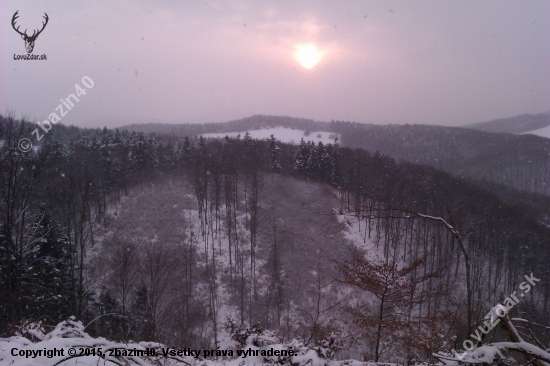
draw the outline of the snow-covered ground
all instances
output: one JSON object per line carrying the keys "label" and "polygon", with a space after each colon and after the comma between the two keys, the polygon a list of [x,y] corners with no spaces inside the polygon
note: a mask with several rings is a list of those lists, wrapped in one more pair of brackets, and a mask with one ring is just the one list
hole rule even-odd
{"label": "snow-covered ground", "polygon": [[540,136],[547,138],[550,138],[550,126],[547,126],[547,127],[523,133],[524,134],[532,134]]}
{"label": "snow-covered ground", "polygon": [[[306,141],[312,141],[316,143],[321,142],[324,144],[334,143],[334,139],[337,138],[340,140],[339,134],[323,131],[310,132],[307,136],[306,131],[281,127],[277,127],[275,128],[270,128],[248,131],[253,139],[268,139],[273,134],[276,139],[284,143],[299,144],[302,138]],[[238,135],[244,138],[246,131],[242,132],[218,133],[208,133],[201,136],[207,138],[224,138],[227,134],[230,138],[234,138]]]}
{"label": "snow-covered ground", "polygon": [[359,220],[354,213],[344,212],[340,212],[337,208],[334,211],[339,222],[345,224],[346,228],[343,232],[344,236],[359,249],[365,252],[370,260],[377,260],[384,258],[383,245],[377,245],[377,242],[383,242],[383,236],[376,238],[376,234],[374,232],[375,228],[371,225],[371,230],[373,230],[372,237],[369,237],[369,232],[366,220],[363,219]]}
{"label": "snow-covered ground", "polygon": [[[29,324],[20,335],[7,338],[0,338],[0,364],[14,366],[50,366],[59,365],[63,366],[76,365],[86,366],[99,365],[139,365],[143,366],[162,365],[207,366],[234,366],[271,365],[275,364],[307,366],[398,366],[391,363],[362,362],[355,360],[332,361],[323,357],[327,350],[322,348],[310,349],[297,339],[285,344],[271,334],[250,335],[244,348],[245,353],[237,354],[237,350],[225,350],[226,356],[217,356],[222,350],[208,350],[211,354],[207,357],[204,350],[193,350],[193,356],[188,355],[189,349],[175,349],[155,342],[123,343],[113,342],[100,337],[94,338],[87,334],[82,323],[71,319],[57,325],[55,329],[47,334],[39,324]],[[532,344],[523,342],[500,342],[484,345],[472,351],[453,355],[442,353],[435,354],[444,366],[457,366],[465,364],[500,364],[507,350],[515,350],[534,356],[546,364],[550,362],[550,353]],[[274,351],[292,353],[292,356],[280,357],[267,354]],[[79,356],[86,353],[90,356]]]}
{"label": "snow-covered ground", "polygon": [[[189,348],[177,349],[153,342],[125,343],[114,342],[100,337],[94,338],[87,334],[82,323],[73,318],[59,324],[52,332],[46,334],[40,324],[30,324],[22,330],[23,334],[7,338],[0,338],[0,365],[20,366],[50,366],[59,365],[63,366],[76,365],[86,366],[109,365],[138,365],[145,366],[162,365],[209,366],[230,366],[288,364],[303,366],[397,366],[390,363],[382,363],[362,362],[354,360],[332,361],[323,357],[328,349],[318,348],[314,350],[307,347],[301,342],[296,340],[284,344],[276,337],[265,332],[261,334],[249,336],[242,352],[232,349],[208,350],[209,354],[202,350],[193,350],[193,356],[189,355]],[[281,356],[274,355],[276,350]],[[281,357],[285,351],[287,357]]]}

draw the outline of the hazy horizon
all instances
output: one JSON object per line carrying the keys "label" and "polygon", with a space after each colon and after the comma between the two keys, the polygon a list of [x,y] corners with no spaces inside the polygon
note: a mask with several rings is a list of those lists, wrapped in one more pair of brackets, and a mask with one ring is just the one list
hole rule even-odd
{"label": "hazy horizon", "polygon": [[[217,121],[195,122],[183,122],[175,120],[162,120],[153,118],[151,119],[118,119],[114,120],[106,119],[101,119],[82,121],[78,121],[78,124],[68,123],[67,126],[75,126],[85,128],[101,128],[105,127],[110,128],[116,128],[125,127],[131,125],[158,124],[167,124],[171,125],[186,124],[190,124],[225,123],[248,118],[255,115],[250,115],[239,118]],[[490,119],[491,120],[480,121],[454,125],[447,125],[450,127],[464,127],[480,123],[493,121],[494,120],[512,118],[519,115],[515,115],[516,116],[501,117]],[[281,116],[274,116],[276,117],[289,117],[299,119],[310,119],[319,122],[331,122],[331,120],[320,120],[298,116]],[[422,125],[422,123],[415,123],[403,122],[401,123],[386,123],[389,124],[399,125],[412,124],[417,124]],[[372,124],[383,125],[383,123],[354,121],[348,121],[351,122],[355,122],[367,124]],[[537,114],[550,113],[550,110],[538,113],[526,113],[529,114]],[[437,124],[425,124],[428,125],[439,125]]]}
{"label": "hazy horizon", "polygon": [[[0,110],[3,114],[9,111],[32,120],[44,120],[70,94],[86,75],[93,80],[94,86],[62,120],[63,124],[84,127],[117,127],[131,123],[194,123],[225,122],[259,114],[305,118],[321,121],[341,120],[378,124],[429,124],[459,126],[529,113],[542,113],[550,109],[550,1],[516,2],[480,1],[433,2],[421,1],[413,3],[396,1],[374,2],[347,1],[343,2],[257,3],[239,1],[190,3],[167,1],[160,4],[130,1],[82,3],[41,1],[22,3],[11,0],[0,5],[4,15],[0,27],[3,37],[0,47]],[[36,40],[33,55],[47,54],[47,61],[14,60],[14,55],[26,55],[24,40],[12,29],[11,20],[17,10],[20,29],[39,29],[46,12],[50,21]]]}

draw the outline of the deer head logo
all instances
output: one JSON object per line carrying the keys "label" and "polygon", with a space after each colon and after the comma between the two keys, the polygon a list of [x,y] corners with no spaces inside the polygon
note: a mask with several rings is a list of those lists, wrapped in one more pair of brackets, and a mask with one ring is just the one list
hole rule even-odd
{"label": "deer head logo", "polygon": [[16,11],[12,18],[12,26],[17,33],[19,33],[25,42],[25,46],[28,54],[32,53],[34,46],[36,40],[38,36],[44,29],[48,22],[49,18],[45,12],[45,22],[43,22],[42,30],[35,30],[31,36],[27,35],[27,30],[23,33],[19,31],[19,25],[16,29],[16,20],[19,16],[18,15],[18,11]]}

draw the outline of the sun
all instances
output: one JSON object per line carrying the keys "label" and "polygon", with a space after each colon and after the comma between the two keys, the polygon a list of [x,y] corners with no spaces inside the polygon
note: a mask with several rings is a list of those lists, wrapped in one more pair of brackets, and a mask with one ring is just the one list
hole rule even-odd
{"label": "sun", "polygon": [[296,50],[294,54],[297,61],[306,69],[310,69],[316,66],[320,61],[323,55],[323,54],[312,42],[307,44],[301,44],[296,46]]}

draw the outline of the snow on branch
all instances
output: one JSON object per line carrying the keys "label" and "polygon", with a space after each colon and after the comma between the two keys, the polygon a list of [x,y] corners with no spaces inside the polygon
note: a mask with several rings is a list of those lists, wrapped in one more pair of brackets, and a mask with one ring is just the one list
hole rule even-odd
{"label": "snow on branch", "polygon": [[464,364],[496,364],[500,360],[507,360],[505,355],[506,351],[517,351],[527,355],[529,355],[546,363],[546,364],[550,364],[550,353],[549,353],[534,345],[527,342],[496,342],[496,343],[484,345],[457,357],[443,353],[438,353],[434,354],[434,357],[440,360],[444,366],[456,366]]}
{"label": "snow on branch", "polygon": [[[167,358],[172,360],[174,365],[192,365],[196,361],[191,357],[183,357],[168,355],[164,357],[162,351],[169,348],[161,343],[148,342],[130,343],[126,344],[110,341],[104,338],[94,338],[85,332],[83,324],[72,317],[69,320],[59,323],[53,331],[44,335],[39,327],[34,324],[29,324],[28,328],[19,332],[21,335],[0,340],[0,363],[12,366],[29,366],[33,365],[48,366],[60,365],[69,360],[77,358],[81,361],[88,361],[90,365],[97,364],[99,357],[103,358],[106,365],[112,364],[121,366],[128,365],[136,365],[147,366],[159,364],[160,359]],[[135,354],[143,354],[148,350],[154,350],[155,356],[136,356]],[[22,335],[33,335],[31,336],[39,341],[35,343]],[[47,350],[57,350],[57,352],[47,355],[43,354]],[[97,354],[93,355],[90,351],[101,350],[102,356]],[[121,352],[113,352],[117,349]],[[74,350],[71,355],[70,349]]]}
{"label": "snow on branch", "polygon": [[[159,343],[151,342],[131,342],[127,344],[110,341],[102,337],[94,338],[85,332],[83,324],[72,317],[70,319],[59,324],[49,333],[45,334],[40,323],[28,323],[22,326],[15,336],[8,338],[0,338],[0,365],[21,366],[64,366],[76,364],[86,366],[106,365],[173,366],[179,365],[196,366],[242,366],[246,365],[309,366],[398,366],[397,364],[389,363],[364,362],[355,360],[332,360],[333,352],[339,340],[330,338],[313,348],[306,347],[300,340],[294,339],[289,342],[282,342],[269,331],[248,331],[243,334],[242,329],[233,329],[238,332],[237,336],[243,335],[242,343],[233,356],[211,359],[200,356],[185,356],[181,357],[168,354],[173,349]],[[69,354],[69,349],[78,350],[102,350],[103,356],[82,356]],[[153,349],[155,355],[129,355],[129,351],[144,351]],[[274,353],[293,350],[293,356],[278,356]],[[57,350],[56,354],[45,355],[44,351]],[[109,355],[111,350],[118,350],[117,355]]]}

